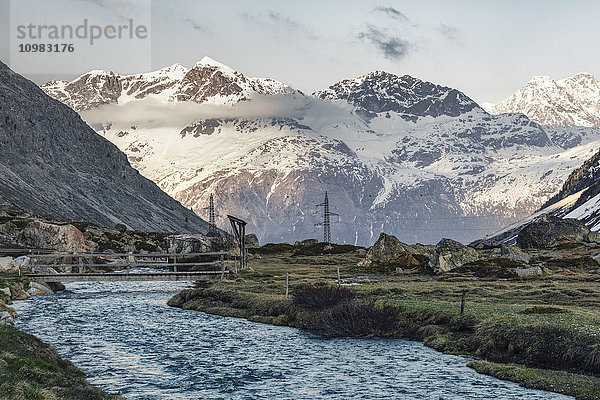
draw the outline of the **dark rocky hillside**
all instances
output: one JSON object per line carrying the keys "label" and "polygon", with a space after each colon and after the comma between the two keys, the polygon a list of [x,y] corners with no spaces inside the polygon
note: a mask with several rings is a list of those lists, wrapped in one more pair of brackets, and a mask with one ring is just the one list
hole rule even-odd
{"label": "dark rocky hillside", "polygon": [[36,85],[12,71],[4,64],[0,63],[0,199],[37,213],[65,220],[86,221],[108,226],[122,223],[134,229],[153,231],[173,231],[207,233],[209,224],[160,190],[156,185],[130,166],[126,156],[113,144],[101,137],[82,121],[78,114],[60,102],[49,97]]}
{"label": "dark rocky hillside", "polygon": [[592,157],[586,161],[585,161],[583,165],[572,172],[567,179],[560,191],[541,207],[544,208],[549,206],[573,194],[590,187],[600,180],[600,150]]}

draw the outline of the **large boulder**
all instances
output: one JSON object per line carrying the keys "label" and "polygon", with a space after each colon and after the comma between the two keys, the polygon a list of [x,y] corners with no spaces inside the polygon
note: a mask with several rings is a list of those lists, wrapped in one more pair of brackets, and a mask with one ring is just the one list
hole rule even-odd
{"label": "large boulder", "polygon": [[585,224],[578,220],[574,219],[564,219],[559,217],[548,215],[543,215],[538,217],[521,231],[517,238],[517,244],[520,248],[527,249],[551,249],[564,244],[571,244],[582,243],[590,235],[590,230]]}
{"label": "large boulder", "polygon": [[30,270],[32,267],[32,261],[30,257],[26,256],[20,256],[16,258],[15,257],[14,261],[17,266],[21,271],[26,270]]}
{"label": "large boulder", "polygon": [[531,261],[531,256],[524,252],[519,247],[511,246],[501,245],[500,250],[500,258],[518,262],[520,263],[527,264]]}
{"label": "large boulder", "polygon": [[42,295],[49,295],[53,294],[53,291],[47,287],[43,285],[36,282],[30,282],[29,287],[28,291],[27,289],[27,294],[31,296]]}
{"label": "large boulder", "polygon": [[449,239],[444,238],[435,246],[435,253],[428,263],[435,273],[441,273],[448,272],[463,265],[477,260],[479,256],[476,250],[470,247],[464,245],[459,242]]}
{"label": "large boulder", "polygon": [[19,269],[17,265],[12,257],[0,257],[0,272],[3,273],[7,273],[11,274],[18,273]]}
{"label": "large boulder", "polygon": [[393,236],[381,233],[377,241],[368,251],[364,260],[359,263],[359,266],[368,268],[375,267],[384,267],[388,268],[397,267],[413,267],[422,264],[415,256],[415,252],[410,246],[403,243]]}
{"label": "large boulder", "polygon": [[38,221],[33,221],[28,224],[19,236],[19,243],[24,246],[38,248],[52,249],[60,251],[71,251],[75,250],[81,252],[88,251],[83,234],[75,226],[68,224],[62,225],[54,224]]}
{"label": "large boulder", "polygon": [[259,241],[258,237],[254,234],[249,234],[245,236],[244,240],[246,248],[256,248],[260,247]]}

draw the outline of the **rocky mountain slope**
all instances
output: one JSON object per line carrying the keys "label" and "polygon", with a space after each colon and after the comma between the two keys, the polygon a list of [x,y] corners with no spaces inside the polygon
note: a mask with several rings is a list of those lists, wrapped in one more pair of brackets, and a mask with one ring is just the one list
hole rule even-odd
{"label": "rocky mountain slope", "polygon": [[463,241],[473,240],[532,213],[558,191],[571,171],[592,155],[600,143],[600,132],[584,128],[545,128],[521,114],[490,115],[461,91],[412,78],[377,71],[355,79],[344,80],[310,96],[271,79],[251,78],[212,60],[206,58],[189,69],[177,66],[141,75],[123,76],[108,72],[90,72],[72,82],[50,82],[42,89],[75,108],[94,129],[126,152],[132,165],[180,202],[205,216],[209,194],[214,193],[221,227],[227,213],[247,219],[262,241],[291,241],[320,236],[320,204],[327,189],[333,212],[340,215],[332,219],[332,240],[363,245],[372,244],[382,230],[393,234],[403,241],[435,243],[443,236]]}
{"label": "rocky mountain slope", "polygon": [[575,219],[584,223],[593,231],[600,231],[600,150],[570,174],[560,190],[543,205],[540,210],[515,223],[508,226],[483,239],[475,241],[474,245],[481,241],[488,244],[494,243],[515,244],[517,237],[522,230],[526,228],[537,219],[547,216],[554,218]]}
{"label": "rocky mountain slope", "polygon": [[571,202],[554,214],[566,218],[574,218],[583,222],[594,231],[600,230],[600,151],[599,151],[571,174],[567,179],[561,190],[552,198],[548,202],[545,206],[550,206],[570,198]]}
{"label": "rocky mountain slope", "polygon": [[547,76],[539,76],[535,77],[510,97],[496,104],[483,104],[484,108],[492,114],[511,113],[522,113],[526,115],[532,120],[542,125],[557,127],[569,127],[573,126],[590,127],[600,127],[600,83],[590,73],[580,73],[571,77],[557,81]]}
{"label": "rocky mountain slope", "polygon": [[11,203],[43,215],[50,215],[63,220],[87,221],[109,226],[122,223],[132,228],[143,230],[164,231],[207,232],[208,224],[189,210],[163,192],[152,182],[142,176],[130,166],[126,156],[113,144],[100,136],[84,123],[78,114],[68,107],[46,95],[39,87],[12,71],[0,62],[0,139],[2,150],[0,157],[0,200]]}

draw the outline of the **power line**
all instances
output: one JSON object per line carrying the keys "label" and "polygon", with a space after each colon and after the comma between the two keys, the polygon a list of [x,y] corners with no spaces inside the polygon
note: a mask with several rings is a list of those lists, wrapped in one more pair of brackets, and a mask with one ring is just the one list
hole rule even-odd
{"label": "power line", "polygon": [[492,218],[499,218],[499,216],[497,215],[484,215],[480,216],[467,216],[445,217],[419,217],[405,218],[401,218],[401,220],[418,221],[424,221],[447,220],[458,220],[469,219]]}

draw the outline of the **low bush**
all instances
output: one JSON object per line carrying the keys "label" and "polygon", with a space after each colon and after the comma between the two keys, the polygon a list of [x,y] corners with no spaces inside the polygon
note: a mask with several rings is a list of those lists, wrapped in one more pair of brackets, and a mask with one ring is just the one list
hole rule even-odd
{"label": "low bush", "polygon": [[320,335],[327,337],[355,337],[376,336],[383,337],[393,335],[397,316],[398,308],[387,306],[377,306],[374,301],[370,300],[359,299],[354,301],[347,301],[325,310],[313,313],[307,323],[307,328]]}
{"label": "low bush", "polygon": [[356,295],[355,291],[347,287],[326,285],[302,285],[297,287],[296,287],[293,293],[293,301],[294,305],[303,307],[314,310],[319,310],[337,305],[339,303],[353,299]]}
{"label": "low bush", "polygon": [[268,243],[260,247],[252,249],[251,252],[254,254],[264,255],[271,254],[275,254],[288,252],[293,250],[294,246],[290,244],[286,243]]}

